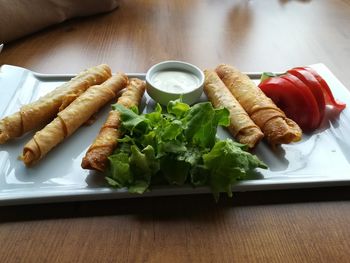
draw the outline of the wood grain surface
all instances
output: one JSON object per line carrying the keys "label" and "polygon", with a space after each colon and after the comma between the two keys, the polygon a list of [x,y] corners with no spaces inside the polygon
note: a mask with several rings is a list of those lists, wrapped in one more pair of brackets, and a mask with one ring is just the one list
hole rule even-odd
{"label": "wood grain surface", "polygon": [[[223,197],[217,204],[210,195],[203,195],[133,199],[0,207],[0,262],[350,262],[350,187],[329,187],[313,189],[236,193],[232,199]],[[292,67],[322,62],[327,65],[343,84],[350,89],[349,59],[350,49],[350,0],[314,0],[294,1],[282,0],[248,1],[176,0],[172,1],[154,0],[126,0],[120,2],[119,8],[111,13],[71,20],[5,45],[0,57],[0,64],[18,65],[41,73],[75,73],[84,68],[104,62],[110,64],[113,71],[144,72],[154,63],[170,59],[184,60],[195,64],[202,68],[211,68],[223,62],[235,65],[243,71],[282,71]]]}

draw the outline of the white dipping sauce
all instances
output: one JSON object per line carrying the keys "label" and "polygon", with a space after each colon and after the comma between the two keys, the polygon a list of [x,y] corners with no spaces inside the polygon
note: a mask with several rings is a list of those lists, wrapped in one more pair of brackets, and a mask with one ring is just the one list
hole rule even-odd
{"label": "white dipping sauce", "polygon": [[157,72],[152,76],[151,81],[155,87],[161,90],[172,93],[186,93],[191,91],[198,87],[199,83],[199,79],[193,74],[189,72],[172,70],[170,71],[161,71]]}

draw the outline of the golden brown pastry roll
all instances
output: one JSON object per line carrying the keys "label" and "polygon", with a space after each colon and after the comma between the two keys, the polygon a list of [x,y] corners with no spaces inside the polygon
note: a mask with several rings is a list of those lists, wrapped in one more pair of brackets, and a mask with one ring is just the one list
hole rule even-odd
{"label": "golden brown pastry roll", "polygon": [[294,142],[301,140],[302,132],[299,126],[293,121],[287,118],[283,112],[275,105],[273,101],[264,94],[247,75],[243,73],[231,66],[222,64],[216,68],[216,72],[231,92],[246,111],[254,122],[258,125],[271,145]]}
{"label": "golden brown pastry roll", "polygon": [[258,126],[252,121],[247,113],[231,93],[219,77],[216,72],[208,70],[204,70],[205,78],[204,91],[208,98],[211,102],[215,108],[219,108],[224,107],[228,109],[230,113],[230,124],[228,127],[229,132],[233,135],[238,142],[248,145],[248,147],[253,148],[264,136],[262,132]]}
{"label": "golden brown pastry roll", "polygon": [[111,76],[111,71],[108,65],[103,64],[98,66],[90,68],[80,73],[69,81],[35,101],[29,104],[22,106],[19,111],[0,120],[0,144],[4,143],[8,140],[13,138],[22,136],[26,132],[39,128],[53,119],[61,109],[68,105],[73,100],[88,88],[93,85],[99,84],[103,82]]}
{"label": "golden brown pastry roll", "polygon": [[67,137],[71,135],[77,129],[88,120],[91,116],[112,99],[115,98],[117,93],[127,85],[127,76],[121,73],[119,73],[110,78],[102,84],[93,86],[88,89],[68,106],[65,109],[58,113],[56,118],[41,130],[37,132],[31,140],[24,147],[22,158],[23,162],[28,166],[32,165],[44,157],[50,150],[61,142]]}
{"label": "golden brown pastry roll", "polygon": [[[108,157],[112,154],[114,150],[117,146],[117,140],[120,136],[120,132],[118,129],[120,125],[120,121],[119,112],[112,110],[109,114],[106,121],[100,130],[99,133],[93,143],[89,148],[86,153],[85,157],[83,158],[81,166],[85,169],[95,170],[103,172],[106,168],[108,163]],[[129,84],[121,96],[118,98],[117,103],[122,105],[128,108],[139,105],[145,90],[145,83],[138,79],[131,79]]]}

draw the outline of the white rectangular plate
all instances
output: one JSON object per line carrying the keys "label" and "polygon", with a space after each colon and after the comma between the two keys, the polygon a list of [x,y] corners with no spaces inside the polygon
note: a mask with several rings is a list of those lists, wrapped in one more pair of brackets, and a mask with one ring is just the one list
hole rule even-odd
{"label": "white rectangular plate", "polygon": [[[34,168],[26,168],[18,158],[24,145],[34,134],[30,133],[5,145],[0,145],[0,205],[74,201],[152,196],[209,193],[210,189],[203,187],[199,188],[185,187],[158,187],[142,195],[129,194],[125,189],[117,190],[107,187],[102,175],[85,170],[80,167],[81,159],[103,123],[110,108],[109,104],[98,115],[98,120],[91,126],[82,127],[63,143],[54,149],[39,163]],[[269,166],[269,170],[258,170],[260,179],[239,182],[232,190],[237,191],[265,190],[329,186],[350,185],[350,140],[346,138],[350,133],[350,114],[348,106],[338,118],[325,122],[322,128],[310,135],[304,135],[302,141],[291,145],[284,145],[273,152],[265,142],[261,142],[254,152]],[[7,65],[3,65],[0,69],[0,118],[17,111],[21,105],[31,102],[55,88],[61,83],[70,79],[73,75],[47,75],[35,73],[23,68]],[[350,93],[330,71],[327,67],[322,64],[312,65],[328,83],[336,98],[350,106]],[[155,103],[145,94],[142,107],[144,111],[149,111]],[[229,136],[222,128],[217,131],[220,138]],[[250,73],[249,75],[253,80],[258,81],[260,73]],[[129,74],[130,77],[137,77],[144,79],[145,74]]]}

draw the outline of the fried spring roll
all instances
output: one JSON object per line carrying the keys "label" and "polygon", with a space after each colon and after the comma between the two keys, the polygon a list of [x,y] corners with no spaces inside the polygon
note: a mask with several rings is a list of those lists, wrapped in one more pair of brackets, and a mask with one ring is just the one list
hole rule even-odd
{"label": "fried spring roll", "polygon": [[262,139],[264,135],[258,126],[252,121],[247,113],[231,93],[219,77],[216,72],[208,70],[204,70],[205,78],[204,91],[208,98],[211,102],[215,108],[225,107],[229,110],[230,114],[230,124],[228,128],[229,132],[233,135],[238,142],[245,144],[249,147],[252,148]]}
{"label": "fried spring roll", "polygon": [[263,132],[269,143],[274,146],[280,144],[298,141],[301,140],[302,132],[299,126],[293,121],[287,118],[282,110],[277,107],[272,100],[265,95],[255,84],[249,77],[231,66],[222,64],[216,68],[216,72],[231,92],[246,111],[250,117],[260,128]]}
{"label": "fried spring roll", "polygon": [[37,132],[34,136],[24,147],[22,159],[26,166],[30,166],[41,159],[53,148],[73,133],[83,124],[96,112],[103,106],[115,97],[118,92],[125,87],[127,83],[127,79],[126,75],[119,73],[109,79],[100,85],[96,85],[91,87],[81,95],[62,111],[58,113],[56,118],[41,130]]}
{"label": "fried spring roll", "polygon": [[49,122],[57,115],[57,113],[88,88],[93,85],[99,84],[103,82],[111,76],[111,71],[108,65],[103,64],[98,66],[90,68],[82,72],[72,79],[71,80],[45,95],[38,100],[29,104],[22,106],[19,111],[0,120],[0,145],[11,139],[21,136],[27,132],[38,128]]}
{"label": "fried spring roll", "polygon": [[[119,112],[112,110],[109,114],[106,121],[100,130],[100,131],[93,143],[89,148],[86,153],[85,157],[83,158],[81,166],[85,169],[95,170],[103,172],[106,168],[108,163],[108,157],[112,154],[114,150],[117,146],[117,140],[120,136],[120,132],[118,129],[120,125],[120,121]],[[121,96],[116,102],[128,108],[139,105],[145,90],[145,83],[138,79],[131,79],[129,84],[124,92]]]}

